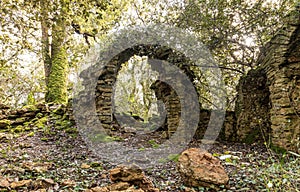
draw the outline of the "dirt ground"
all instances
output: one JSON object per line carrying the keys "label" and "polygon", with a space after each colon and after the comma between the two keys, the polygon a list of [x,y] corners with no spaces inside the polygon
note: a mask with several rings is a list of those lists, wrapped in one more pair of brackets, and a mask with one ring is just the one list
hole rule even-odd
{"label": "dirt ground", "polygon": [[[91,152],[79,134],[75,133],[68,133],[64,130],[58,130],[53,126],[47,134],[42,130],[38,130],[33,133],[27,131],[20,133],[16,133],[2,132],[0,136],[0,191],[83,191],[90,188],[98,186],[104,186],[110,183],[108,171],[116,166],[109,162],[102,159]],[[184,185],[176,169],[176,159],[171,160],[162,164],[144,169],[145,174],[153,182],[154,186],[163,191],[266,191],[272,191],[268,182],[273,177],[284,179],[286,172],[277,171],[281,169],[272,168],[276,162],[282,161],[283,165],[288,165],[293,161],[299,161],[299,159],[287,155],[285,159],[281,159],[279,155],[276,155],[268,150],[263,144],[254,144],[250,145],[237,143],[231,143],[215,142],[208,151],[217,157],[230,154],[233,158],[221,160],[229,176],[230,180],[227,186],[221,186],[218,190],[213,188],[189,188]],[[119,142],[127,142],[129,146],[138,144],[144,147],[154,147],[162,142],[158,134],[140,135],[139,137],[133,134],[125,137],[128,138]],[[294,185],[294,188],[300,188],[300,182],[296,177],[300,170],[291,170],[290,174],[295,174],[295,177],[290,178],[286,181]],[[192,141],[188,147],[200,147],[199,141]]]}

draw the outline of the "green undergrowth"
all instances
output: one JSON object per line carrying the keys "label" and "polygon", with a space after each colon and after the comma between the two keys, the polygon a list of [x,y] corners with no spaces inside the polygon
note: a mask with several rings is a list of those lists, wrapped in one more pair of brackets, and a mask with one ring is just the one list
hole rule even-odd
{"label": "green undergrowth", "polygon": [[282,154],[278,154],[273,151],[269,150],[269,156],[267,159],[263,159],[259,158],[260,154],[256,153],[252,154],[248,154],[247,157],[251,163],[243,165],[240,159],[231,160],[233,159],[226,159],[225,162],[237,167],[239,173],[232,173],[232,175],[238,174],[239,177],[234,176],[236,180],[229,185],[234,185],[236,189],[244,189],[245,191],[254,189],[258,191],[277,192],[277,191],[298,192],[300,191],[300,156],[297,154],[289,152]]}
{"label": "green undergrowth", "polygon": [[149,140],[148,142],[151,146],[153,148],[158,148],[161,146],[154,140]]}
{"label": "green undergrowth", "polygon": [[105,133],[101,134],[103,133],[99,133],[94,135],[90,134],[89,133],[88,138],[93,142],[97,142],[104,143],[113,142],[117,141],[115,142],[123,141],[123,138],[116,136],[110,136]]}
{"label": "green undergrowth", "polygon": [[283,154],[273,154],[269,157],[267,161],[263,161],[259,162],[257,169],[258,170],[257,174],[258,178],[257,179],[265,184],[267,191],[293,191],[300,192],[300,156],[287,152]]}

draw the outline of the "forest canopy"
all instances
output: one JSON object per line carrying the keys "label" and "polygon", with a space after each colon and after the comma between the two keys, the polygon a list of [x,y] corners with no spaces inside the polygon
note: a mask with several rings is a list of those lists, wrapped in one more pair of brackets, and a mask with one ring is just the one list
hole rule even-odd
{"label": "forest canopy", "polygon": [[232,103],[235,96],[235,87],[240,76],[244,74],[251,68],[256,68],[258,53],[264,50],[265,43],[273,37],[277,29],[282,26],[285,17],[294,6],[296,2],[289,0],[268,1],[262,0],[251,1],[245,0],[229,0],[225,1],[211,0],[194,0],[188,1],[168,0],[120,1],[122,0],[101,1],[85,0],[81,1],[59,0],[52,1],[36,0],[27,1],[23,0],[2,0],[0,4],[0,80],[0,103],[16,107],[37,102],[47,102],[66,103],[72,92],[72,80],[82,62],[87,50],[97,42],[105,37],[107,33],[112,33],[119,29],[136,25],[145,25],[159,23],[175,26],[195,33],[211,52],[222,70],[227,88],[228,102]]}

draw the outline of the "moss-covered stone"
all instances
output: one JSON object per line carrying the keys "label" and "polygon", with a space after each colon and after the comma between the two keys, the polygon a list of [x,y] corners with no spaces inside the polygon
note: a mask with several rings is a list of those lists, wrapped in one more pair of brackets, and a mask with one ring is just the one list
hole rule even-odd
{"label": "moss-covered stone", "polygon": [[34,93],[32,91],[28,94],[27,99],[27,104],[30,105],[35,105],[36,103],[36,101],[34,97]]}
{"label": "moss-covered stone", "polygon": [[26,136],[30,137],[33,137],[35,134],[33,131],[31,132]]}
{"label": "moss-covered stone", "polygon": [[11,121],[6,119],[2,120],[0,120],[0,129],[4,129],[8,128],[11,124]]}
{"label": "moss-covered stone", "polygon": [[25,109],[29,111],[37,111],[38,109],[36,105],[32,104],[29,104],[24,106],[23,105],[22,109]]}
{"label": "moss-covered stone", "polygon": [[13,129],[12,128],[12,132],[16,133],[20,133],[25,131],[25,128],[23,126],[19,125]]}
{"label": "moss-covered stone", "polygon": [[14,124],[21,124],[25,123],[28,119],[27,117],[19,117],[21,118],[17,118],[14,122]]}
{"label": "moss-covered stone", "polygon": [[47,117],[43,117],[37,120],[34,124],[34,126],[41,129],[45,128],[46,124],[48,121],[48,117],[46,116]]}
{"label": "moss-covered stone", "polygon": [[42,118],[44,116],[43,113],[37,113],[36,116],[36,118]]}
{"label": "moss-covered stone", "polygon": [[57,120],[55,124],[56,124],[56,128],[59,129],[64,129],[71,128],[73,124],[73,123],[68,120]]}

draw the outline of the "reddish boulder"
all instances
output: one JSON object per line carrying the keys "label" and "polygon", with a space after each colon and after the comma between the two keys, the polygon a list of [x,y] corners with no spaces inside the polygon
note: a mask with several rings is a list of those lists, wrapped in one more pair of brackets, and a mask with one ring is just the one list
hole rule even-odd
{"label": "reddish boulder", "polygon": [[183,179],[185,185],[193,187],[200,187],[198,186],[206,187],[212,185],[212,184],[217,186],[221,185],[225,185],[229,182],[229,178],[222,165],[221,164],[220,160],[215,157],[211,154],[206,151],[195,148],[190,148],[182,153],[179,158],[177,167],[182,179]]}

